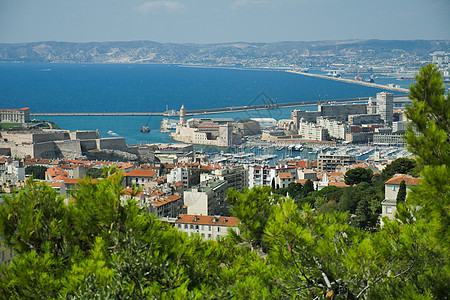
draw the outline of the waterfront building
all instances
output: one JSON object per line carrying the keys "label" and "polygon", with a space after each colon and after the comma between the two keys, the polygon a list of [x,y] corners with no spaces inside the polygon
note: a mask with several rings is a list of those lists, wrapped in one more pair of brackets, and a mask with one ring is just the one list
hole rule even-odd
{"label": "waterfront building", "polygon": [[407,121],[398,121],[393,123],[392,129],[393,127],[393,133],[400,131],[406,131],[407,127],[409,122]]}
{"label": "waterfront building", "polygon": [[[227,147],[242,143],[242,134],[234,132],[233,124],[232,122],[220,123],[209,121],[203,121],[199,119],[191,119],[186,122],[185,117],[181,117],[186,114],[180,109],[180,123],[176,127],[176,131],[170,135],[174,140],[179,141],[184,143],[208,145],[212,146]],[[183,105],[182,109],[184,109]]]}
{"label": "waterfront building", "polygon": [[319,111],[321,116],[341,116],[345,122],[346,120],[347,122],[349,114],[350,115],[365,114],[367,113],[367,104],[361,104],[353,103],[351,104],[329,104],[319,105],[318,110]]}
{"label": "waterfront building", "polygon": [[358,125],[375,124],[379,124],[383,123],[383,121],[380,114],[360,114],[358,115],[349,115],[348,118],[348,124],[351,125]]}
{"label": "waterfront building", "polygon": [[302,119],[299,124],[299,129],[298,133],[302,139],[309,140],[323,141],[328,140],[328,130],[314,123],[312,123],[306,122]]}
{"label": "waterfront building", "polygon": [[326,154],[320,153],[317,159],[317,167],[319,172],[325,172],[323,171],[331,172],[335,171],[338,166],[344,166],[351,165],[355,163],[356,163],[356,159],[354,156],[348,155]]}
{"label": "waterfront building", "polygon": [[233,123],[234,131],[236,133],[241,135],[242,136],[249,136],[261,134],[261,130],[260,123],[256,121],[252,120],[242,120]]}
{"label": "waterfront building", "polygon": [[184,203],[187,207],[187,213],[194,215],[228,215],[228,209],[226,203],[226,193],[228,186],[226,180],[217,180],[213,179],[202,182],[198,185],[183,193]]}
{"label": "waterfront building", "polygon": [[386,146],[403,145],[405,142],[404,136],[401,132],[393,133],[393,128],[377,128],[376,131],[373,136],[373,144],[375,145]]}
{"label": "waterfront building", "polygon": [[0,109],[0,122],[3,123],[25,123],[30,122],[30,109],[27,107],[19,109]]}
{"label": "waterfront building", "polygon": [[388,125],[392,126],[393,118],[393,93],[383,92],[379,93],[377,93],[376,101],[377,105],[377,114],[379,114],[380,115],[382,120],[384,120],[385,124],[390,124]]}
{"label": "waterfront building", "polygon": [[320,111],[314,111],[296,110],[292,110],[291,113],[291,117],[293,121],[293,125],[295,129],[299,129],[299,124],[302,119],[307,122],[314,123],[316,122],[316,118],[320,116],[322,116],[321,115]]}
{"label": "waterfront building", "polygon": [[327,131],[328,136],[333,138],[336,139],[345,140],[346,136],[346,135],[350,130],[350,126],[347,125],[339,121],[338,121],[324,117],[319,117],[315,120],[317,120],[317,125],[321,126],[321,127],[326,129]]}
{"label": "waterfront building", "polygon": [[229,229],[233,229],[238,235],[239,233],[238,224],[240,220],[234,217],[229,217],[206,215],[200,215],[182,214],[175,220],[174,224],[177,229],[183,232],[187,233],[191,236],[198,235],[205,239],[210,240],[218,240],[223,237],[227,235]]}

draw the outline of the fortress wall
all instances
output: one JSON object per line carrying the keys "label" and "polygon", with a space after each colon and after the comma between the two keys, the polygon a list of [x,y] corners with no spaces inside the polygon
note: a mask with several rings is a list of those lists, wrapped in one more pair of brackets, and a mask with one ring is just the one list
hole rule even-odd
{"label": "fortress wall", "polygon": [[2,131],[1,136],[6,139],[10,142],[17,144],[31,144],[33,141],[33,137],[31,133],[26,133],[12,132]]}
{"label": "fortress wall", "polygon": [[28,156],[32,158],[34,157],[34,148],[32,144],[25,144],[27,145],[23,145],[17,146],[15,145],[11,146],[10,150],[11,154],[11,157],[18,158],[24,158]]}
{"label": "fortress wall", "polygon": [[66,158],[76,158],[81,156],[82,154],[80,141],[78,140],[68,140],[66,141],[56,141],[55,144],[61,155],[62,155]]}
{"label": "fortress wall", "polygon": [[81,140],[80,142],[81,150],[83,153],[88,151],[91,150],[96,150],[97,148],[97,144],[96,139],[92,139],[90,140]]}
{"label": "fortress wall", "polygon": [[0,155],[7,156],[11,156],[11,148],[8,146],[4,145],[0,145]]}
{"label": "fortress wall", "polygon": [[61,132],[37,133],[33,134],[33,142],[36,143],[47,142],[51,141],[64,140],[68,140],[70,139],[69,132],[65,131],[59,131]]}
{"label": "fortress wall", "polygon": [[103,138],[101,139],[97,139],[97,149],[99,150],[103,150],[107,149],[112,150],[119,150],[126,151],[128,150],[128,146],[126,144],[125,138]]}
{"label": "fortress wall", "polygon": [[53,158],[60,157],[58,148],[56,146],[54,142],[50,141],[50,142],[37,143],[32,145],[33,149],[33,152],[31,156],[33,158],[43,158],[48,159]]}
{"label": "fortress wall", "polygon": [[98,139],[100,138],[100,134],[96,131],[72,131],[74,132],[70,132],[70,139],[75,140],[87,140]]}

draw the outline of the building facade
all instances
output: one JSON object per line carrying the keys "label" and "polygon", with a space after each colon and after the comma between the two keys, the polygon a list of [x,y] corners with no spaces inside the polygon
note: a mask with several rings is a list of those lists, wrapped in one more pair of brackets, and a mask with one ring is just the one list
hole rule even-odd
{"label": "building facade", "polygon": [[228,209],[226,203],[226,193],[228,186],[226,180],[213,180],[215,179],[203,182],[189,190],[183,193],[184,203],[187,207],[187,213],[194,215],[228,215]]}
{"label": "building facade", "polygon": [[0,109],[0,122],[3,123],[25,123],[30,122],[30,112],[29,108],[25,107],[26,108],[16,109]]}
{"label": "building facade", "polygon": [[221,217],[209,215],[197,215],[183,214],[178,217],[174,223],[175,227],[180,231],[188,233],[191,236],[198,235],[205,239],[210,240],[218,240],[228,235],[228,230],[232,229],[239,234],[239,229],[238,227],[239,219],[232,217]]}

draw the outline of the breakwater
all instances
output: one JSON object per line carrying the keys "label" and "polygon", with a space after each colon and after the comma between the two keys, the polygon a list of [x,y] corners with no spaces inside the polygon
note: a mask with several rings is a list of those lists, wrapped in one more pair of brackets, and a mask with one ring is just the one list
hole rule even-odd
{"label": "breakwater", "polygon": [[362,81],[359,81],[350,79],[335,77],[328,76],[310,73],[301,72],[299,71],[287,70],[286,72],[318,78],[329,79],[342,82],[367,86],[377,88],[394,91],[405,93],[409,93],[409,90],[404,88],[397,87],[379,84]]}
{"label": "breakwater", "polygon": [[[216,114],[231,112],[238,112],[256,110],[261,110],[292,107],[299,107],[315,105],[352,103],[363,102],[368,102],[369,97],[358,97],[360,98],[355,98],[323,100],[322,101],[318,100],[298,102],[283,103],[254,105],[242,106],[238,106],[219,108],[192,110],[186,111],[186,114],[191,116],[207,114]],[[88,112],[79,112],[77,113],[32,113],[33,116],[170,116],[175,117],[178,115],[171,115],[165,112]],[[410,101],[401,95],[396,95],[394,98],[394,102],[402,103]]]}
{"label": "breakwater", "polygon": [[[186,115],[192,115],[212,114],[219,113],[236,112],[256,110],[270,109],[290,107],[298,107],[314,105],[334,103],[360,102],[368,101],[369,97],[362,97],[358,98],[339,99],[320,101],[319,100],[298,102],[283,103],[240,106],[194,110],[186,111]],[[170,115],[164,112],[78,112],[76,113],[31,113],[35,116],[177,116],[175,115]]]}

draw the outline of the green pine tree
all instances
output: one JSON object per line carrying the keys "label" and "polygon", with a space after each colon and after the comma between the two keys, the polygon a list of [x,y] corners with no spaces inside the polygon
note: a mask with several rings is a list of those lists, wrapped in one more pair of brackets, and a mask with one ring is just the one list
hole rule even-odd
{"label": "green pine tree", "polygon": [[404,180],[402,180],[399,186],[399,191],[398,191],[396,200],[397,204],[405,201],[406,199],[406,185]]}

